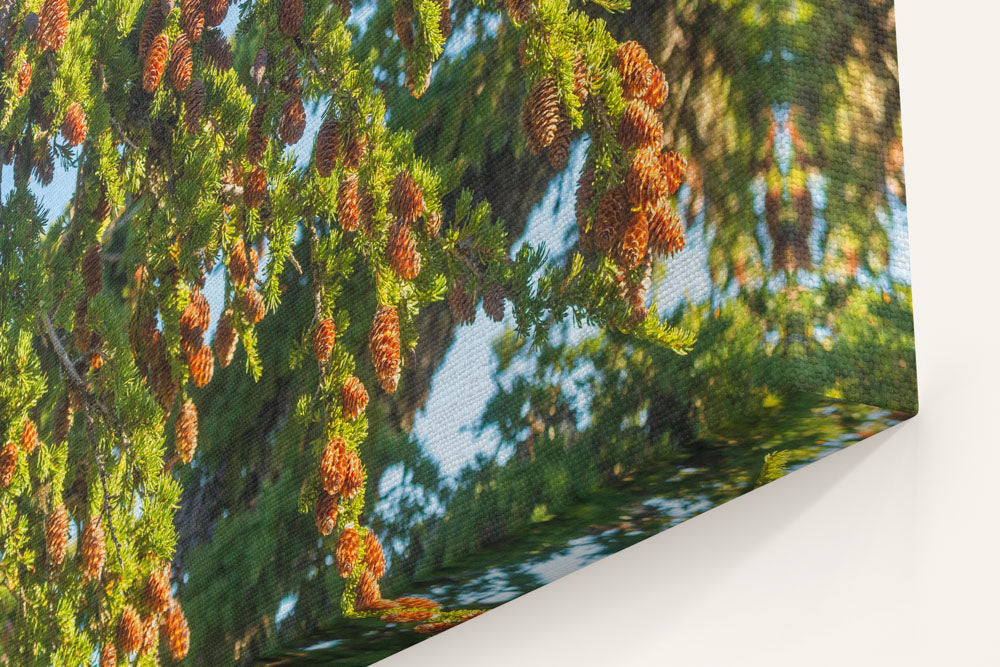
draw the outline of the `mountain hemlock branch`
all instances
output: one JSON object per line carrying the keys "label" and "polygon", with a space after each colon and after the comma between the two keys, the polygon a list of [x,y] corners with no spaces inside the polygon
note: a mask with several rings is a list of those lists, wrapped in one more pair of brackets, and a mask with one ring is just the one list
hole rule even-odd
{"label": "mountain hemlock branch", "polygon": [[[368,432],[369,391],[391,394],[404,382],[422,308],[445,299],[457,323],[473,322],[480,298],[487,316],[501,321],[509,301],[520,336],[543,341],[550,326],[568,317],[608,325],[681,353],[695,341],[646,307],[652,256],[669,256],[684,246],[684,232],[671,201],[685,175],[686,160],[663,146],[659,111],[667,97],[667,80],[637,42],[616,43],[603,24],[567,0],[476,2],[517,34],[524,87],[523,140],[529,151],[558,171],[567,165],[571,141],[580,133],[591,137],[577,195],[578,249],[563,264],[549,263],[544,248],[525,245],[512,259],[505,227],[471,191],[458,192],[463,166],[419,156],[411,133],[388,128],[384,81],[350,23],[351,1],[269,0],[241,2],[236,36],[250,44],[248,61],[219,28],[231,9],[225,0],[5,1],[0,14],[0,151],[14,178],[0,212],[0,515],[0,606],[5,616],[3,655],[14,664],[82,664],[96,654],[102,667],[133,660],[142,666],[186,657],[191,635],[176,592],[184,583],[171,568],[177,537],[173,521],[183,493],[177,472],[195,460],[199,439],[196,394],[244,348],[247,372],[257,379],[264,373],[256,326],[277,308],[290,281],[306,281],[314,299],[313,321],[297,334],[319,370],[315,392],[298,406],[303,446],[314,453],[313,469],[303,477],[299,508],[311,513],[345,583],[341,605],[344,616],[374,616],[430,634],[452,627],[482,610],[446,610],[424,597],[383,598],[379,584],[387,569],[382,545],[363,519],[367,473],[358,449]],[[391,11],[396,41],[402,49],[406,85],[415,99],[424,94],[453,29],[450,0],[379,1],[376,12]],[[75,187],[66,209],[49,220],[28,183],[51,184],[57,163],[75,171]],[[361,273],[376,297],[369,322],[350,322],[338,304],[347,280]],[[225,304],[212,341],[205,282],[220,263],[225,276]],[[365,387],[354,371],[366,353],[342,342],[351,326],[367,328],[367,351],[379,388]],[[297,164],[292,148],[304,138],[308,107],[320,110],[321,122],[307,165]],[[598,2],[610,11],[627,10],[627,2]]]}

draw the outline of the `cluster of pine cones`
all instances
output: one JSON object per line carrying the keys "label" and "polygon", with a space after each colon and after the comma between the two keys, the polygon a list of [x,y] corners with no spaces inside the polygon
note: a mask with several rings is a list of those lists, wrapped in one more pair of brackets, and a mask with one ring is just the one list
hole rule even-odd
{"label": "cluster of pine cones", "polygon": [[155,565],[148,576],[139,609],[128,603],[122,610],[115,628],[114,641],[104,644],[100,656],[100,667],[116,665],[120,650],[123,657],[132,654],[139,656],[154,653],[161,635],[174,660],[182,660],[188,653],[190,642],[190,634],[187,620],[180,605],[170,592],[170,579],[171,569],[168,565]]}
{"label": "cluster of pine cones", "polygon": [[[545,76],[536,82],[525,99],[521,115],[521,122],[526,134],[529,151],[534,155],[539,155],[544,151],[551,166],[560,170],[566,167],[568,161],[572,130],[572,124],[560,95],[556,79],[552,76]],[[582,55],[577,54],[574,61],[574,93],[583,103],[588,99],[590,87],[588,69]]]}

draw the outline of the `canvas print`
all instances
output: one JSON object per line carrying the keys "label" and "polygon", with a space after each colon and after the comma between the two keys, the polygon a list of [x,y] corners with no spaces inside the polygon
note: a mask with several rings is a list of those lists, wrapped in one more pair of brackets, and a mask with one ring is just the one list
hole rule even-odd
{"label": "canvas print", "polygon": [[915,415],[917,399],[893,2],[877,0],[240,0],[0,0],[0,665],[367,665],[477,617],[498,605]]}

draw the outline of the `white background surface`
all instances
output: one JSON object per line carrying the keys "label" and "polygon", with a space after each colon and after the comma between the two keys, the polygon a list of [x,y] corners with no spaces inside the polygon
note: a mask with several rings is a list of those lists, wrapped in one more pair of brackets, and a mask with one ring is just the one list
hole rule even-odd
{"label": "white background surface", "polygon": [[819,666],[917,665],[1000,666],[1000,282],[1000,30],[1000,4],[983,0],[896,0],[921,412],[915,419],[505,605],[484,616],[382,662],[387,667],[526,665]]}

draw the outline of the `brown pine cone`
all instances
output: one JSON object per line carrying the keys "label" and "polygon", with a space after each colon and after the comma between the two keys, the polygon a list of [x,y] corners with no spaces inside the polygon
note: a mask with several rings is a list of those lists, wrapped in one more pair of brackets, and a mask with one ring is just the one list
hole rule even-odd
{"label": "brown pine cone", "polygon": [[15,94],[19,100],[28,90],[32,78],[33,70],[31,65],[27,60],[23,60],[20,65],[18,70]]}
{"label": "brown pine cone", "polygon": [[91,518],[83,532],[80,551],[82,562],[82,578],[85,583],[98,578],[103,570],[106,561],[105,534],[99,516]]}
{"label": "brown pine cone", "polygon": [[47,186],[53,181],[55,165],[54,157],[47,143],[45,143],[39,149],[37,153],[33,156],[34,160],[32,167],[36,178],[40,184]]}
{"label": "brown pine cone", "polygon": [[414,280],[420,272],[421,264],[421,254],[417,251],[415,239],[408,225],[400,219],[395,222],[390,231],[386,248],[386,254],[390,265],[396,274],[403,280]]}
{"label": "brown pine cone", "polygon": [[411,0],[397,0],[393,14],[393,20],[395,32],[399,38],[401,46],[408,51],[413,49],[414,43],[414,32],[412,23],[414,16],[414,10]]}
{"label": "brown pine cone", "polygon": [[398,315],[394,306],[388,305],[379,305],[373,319],[369,334],[369,343],[370,353],[376,376],[385,393],[392,394],[396,391],[400,377],[400,332]]}
{"label": "brown pine cone", "polygon": [[358,169],[366,156],[368,151],[367,142],[367,137],[354,127],[344,142],[344,152],[343,156],[344,164],[348,169],[354,170]]}
{"label": "brown pine cone", "polygon": [[621,76],[623,91],[626,98],[631,99],[642,96],[648,89],[652,80],[654,66],[652,64],[645,49],[636,41],[628,41],[620,44],[614,57],[614,63]]}
{"label": "brown pine cone", "polygon": [[347,443],[341,438],[335,436],[329,440],[323,451],[320,459],[319,474],[321,485],[328,494],[335,495],[340,492],[345,478],[347,457]]}
{"label": "brown pine cone", "polygon": [[0,487],[6,488],[12,483],[14,475],[16,471],[18,460],[18,448],[16,442],[7,442],[0,454]]}
{"label": "brown pine cone", "polygon": [[243,286],[247,286],[251,277],[246,251],[246,245],[243,238],[239,237],[230,251],[227,268],[228,268],[231,282],[234,286],[238,285]]}
{"label": "brown pine cone", "polygon": [[561,104],[556,80],[550,75],[539,80],[534,86],[525,100],[522,116],[522,121],[527,137],[529,149],[535,156],[551,144],[557,132],[559,121],[562,116]]}
{"label": "brown pine cone", "polygon": [[445,40],[450,38],[453,28],[451,14],[451,0],[437,0],[440,7],[440,16],[438,26],[441,33]]}
{"label": "brown pine cone", "polygon": [[189,341],[196,341],[200,343],[203,334],[208,328],[210,320],[210,309],[208,301],[200,289],[194,289],[191,294],[188,303],[179,320],[179,327],[182,338]]}
{"label": "brown pine cone", "polygon": [[206,386],[212,379],[214,372],[214,358],[211,348],[206,345],[203,345],[189,358],[188,363],[191,379],[198,388]]}
{"label": "brown pine cone", "polygon": [[589,74],[586,62],[582,54],[578,52],[574,58],[574,92],[582,103],[586,103],[589,96],[590,88]]}
{"label": "brown pine cone", "polygon": [[532,0],[504,0],[507,11],[510,17],[518,23],[523,23],[529,18],[532,7]]}
{"label": "brown pine cone", "polygon": [[344,480],[341,489],[341,494],[346,498],[352,498],[362,487],[364,483],[364,470],[359,456],[355,450],[348,450],[346,457]]}
{"label": "brown pine cone", "polygon": [[143,89],[148,93],[152,93],[159,85],[165,67],[166,67],[169,50],[169,43],[166,34],[160,33],[153,38],[147,53],[142,76]]}
{"label": "brown pine cone", "polygon": [[65,505],[59,503],[49,514],[46,520],[46,551],[48,562],[54,566],[59,566],[65,558],[69,536],[69,515]]}
{"label": "brown pine cone", "polygon": [[196,404],[189,398],[183,404],[175,424],[175,450],[183,463],[188,464],[192,461],[197,446],[198,430],[198,420]]}
{"label": "brown pine cone", "polygon": [[572,123],[570,119],[566,114],[562,114],[557,125],[556,132],[551,143],[547,149],[547,156],[550,166],[558,170],[564,169],[568,165],[572,131]]}
{"label": "brown pine cone", "polygon": [[86,298],[90,299],[94,297],[101,291],[103,282],[103,270],[99,243],[94,243],[85,250],[82,260],[81,269]]}
{"label": "brown pine cone", "polygon": [[618,263],[622,268],[629,269],[636,268],[646,256],[649,235],[648,224],[644,210],[631,210],[618,250]]}
{"label": "brown pine cone", "polygon": [[266,72],[268,57],[268,53],[266,48],[260,48],[257,53],[251,69],[251,77],[255,84],[255,85],[260,86]]}
{"label": "brown pine cone", "polygon": [[338,186],[337,205],[337,221],[345,231],[355,231],[359,228],[361,215],[359,206],[358,177],[357,173],[352,172],[345,175]]}
{"label": "brown pine cone", "polygon": [[139,36],[138,50],[139,62],[145,63],[148,52],[154,38],[163,31],[165,24],[165,17],[161,9],[161,5],[160,0],[150,0]]}
{"label": "brown pine cone", "polygon": [[679,188],[685,176],[687,169],[687,161],[681,156],[673,151],[666,151],[660,155],[660,163],[661,173],[666,183],[667,190],[666,194],[671,195],[675,194]]}
{"label": "brown pine cone", "polygon": [[410,608],[416,608],[431,609],[440,608],[441,605],[437,602],[426,598],[413,596],[406,596],[395,599],[396,601],[401,607]]}
{"label": "brown pine cone", "polygon": [[331,355],[336,338],[336,327],[333,319],[328,317],[320,321],[314,330],[312,340],[314,355],[316,359],[321,366],[326,364]]}
{"label": "brown pine cone", "polygon": [[262,295],[254,289],[247,289],[243,295],[241,306],[243,311],[246,315],[251,323],[255,324],[259,322],[263,319],[265,312],[265,306]]}
{"label": "brown pine cone", "polygon": [[72,424],[73,411],[68,394],[63,394],[57,401],[54,408],[53,417],[53,444],[58,445],[65,441]]}
{"label": "brown pine cone", "polygon": [[404,169],[397,173],[393,183],[388,203],[388,209],[391,214],[409,224],[414,224],[423,213],[425,208],[425,202],[422,190],[407,170]]}
{"label": "brown pine cone", "polygon": [[475,294],[467,291],[466,280],[464,276],[460,276],[454,283],[449,291],[448,298],[450,312],[458,324],[471,324],[475,319]]}
{"label": "brown pine cone", "polygon": [[304,5],[303,0],[281,0],[278,15],[278,26],[281,33],[288,37],[295,37],[301,29],[304,15]]}
{"label": "brown pine cone", "polygon": [[314,522],[318,531],[324,536],[330,535],[336,527],[338,512],[338,507],[337,496],[321,491],[316,501],[314,509]]}
{"label": "brown pine cone", "polygon": [[332,116],[325,119],[317,133],[314,151],[314,156],[317,173],[324,178],[330,176],[339,156],[341,139],[340,134],[340,125],[338,120]]}
{"label": "brown pine cone", "polygon": [[204,82],[200,79],[194,79],[186,89],[184,94],[185,126],[188,133],[193,134],[200,128],[205,104],[205,96],[206,92]]}
{"label": "brown pine cone", "polygon": [[171,602],[170,581],[171,566],[167,564],[162,567],[154,567],[150,573],[145,586],[144,597],[145,603],[152,614],[160,614],[167,610]]}
{"label": "brown pine cone", "polygon": [[413,628],[414,631],[423,634],[437,634],[458,625],[458,622],[454,622],[442,621],[443,622],[426,623],[418,625]]}
{"label": "brown pine cone", "polygon": [[58,51],[65,42],[69,26],[68,5],[68,0],[44,0],[38,15],[38,25],[35,36],[40,51]]}
{"label": "brown pine cone", "polygon": [[194,44],[199,42],[201,38],[205,23],[204,8],[204,0],[182,0],[181,4],[180,21],[181,28],[186,33],[190,43]]}
{"label": "brown pine cone", "polygon": [[142,630],[143,634],[142,645],[139,651],[139,655],[148,655],[156,649],[158,636],[158,615],[150,614],[141,619]]}
{"label": "brown pine cone", "polygon": [[225,19],[228,12],[229,4],[229,0],[204,0],[204,17],[205,25],[211,27],[219,26]]}
{"label": "brown pine cone", "polygon": [[208,62],[218,71],[223,72],[232,68],[233,60],[231,49],[229,42],[219,29],[211,29],[205,32],[204,53]]}
{"label": "brown pine cone", "polygon": [[238,335],[233,322],[233,316],[231,311],[226,310],[220,318],[216,330],[214,342],[214,347],[219,364],[221,368],[227,368],[233,359]]}
{"label": "brown pine cone", "polygon": [[178,91],[184,91],[190,83],[193,66],[190,44],[185,33],[181,32],[177,37],[171,48],[170,65],[170,75],[172,86]]}
{"label": "brown pine cone", "polygon": [[346,419],[355,419],[361,415],[365,410],[369,399],[368,394],[362,382],[355,376],[351,376],[345,382],[341,391],[340,398],[343,414]]}
{"label": "brown pine cone", "polygon": [[369,190],[359,187],[358,210],[359,208],[359,226],[366,237],[372,238],[374,234],[376,208],[376,204],[374,198]]}
{"label": "brown pine cone", "polygon": [[366,569],[372,572],[377,578],[381,578],[384,574],[386,569],[384,554],[382,546],[377,537],[370,528],[366,533],[364,543],[364,562]]}
{"label": "brown pine cone", "polygon": [[355,608],[359,610],[365,610],[373,608],[381,599],[381,593],[377,578],[372,572],[365,570],[358,583],[355,604]]}
{"label": "brown pine cone", "polygon": [[162,627],[165,633],[168,647],[173,658],[178,661],[183,659],[188,654],[190,639],[190,634],[187,620],[179,603],[173,600],[167,613]]}
{"label": "brown pine cone", "polygon": [[649,147],[659,151],[663,142],[663,127],[656,111],[642,100],[636,99],[629,102],[619,124],[618,133],[619,143],[627,150]]}
{"label": "brown pine cone", "polygon": [[386,613],[381,616],[381,620],[390,623],[405,623],[423,621],[429,619],[436,613],[428,609],[408,609],[402,611]]}
{"label": "brown pine cone", "polygon": [[279,136],[286,145],[292,145],[298,142],[304,132],[306,119],[303,103],[299,95],[291,95],[284,101],[281,111],[278,129]]}
{"label": "brown pine cone", "polygon": [[81,105],[77,102],[73,102],[66,111],[61,130],[63,136],[71,146],[76,146],[82,143],[86,137],[88,128],[88,124],[86,115]]}
{"label": "brown pine cone", "polygon": [[589,221],[588,212],[593,202],[595,175],[594,165],[588,161],[579,178],[577,185],[575,211],[581,252],[588,253],[592,248],[593,241]]}
{"label": "brown pine cone", "polygon": [[626,174],[625,181],[626,190],[630,204],[634,207],[643,207],[655,203],[663,194],[666,184],[661,176],[659,154],[657,150],[647,147],[636,152]]}
{"label": "brown pine cone", "polygon": [[260,102],[254,107],[249,120],[247,134],[247,159],[251,164],[256,166],[262,158],[266,148],[268,140],[267,136],[263,131],[263,127],[267,106],[265,102]]}
{"label": "brown pine cone", "polygon": [[647,216],[649,223],[649,239],[648,243],[650,252],[655,255],[670,256],[682,249],[685,244],[684,229],[676,212],[665,198],[661,198],[656,205],[647,209]]}
{"label": "brown pine cone", "polygon": [[101,651],[99,667],[117,667],[118,662],[117,657],[117,649],[113,643],[108,643],[103,646]]}
{"label": "brown pine cone", "polygon": [[503,321],[505,309],[504,292],[502,287],[495,285],[486,292],[483,299],[483,307],[484,311],[489,318],[496,322]]}
{"label": "brown pine cone", "polygon": [[345,578],[349,577],[353,570],[358,558],[360,540],[357,531],[352,527],[347,527],[341,534],[337,542],[335,553],[336,566],[341,577]]}
{"label": "brown pine cone", "polygon": [[130,605],[126,605],[123,610],[117,626],[116,635],[116,644],[122,649],[125,654],[133,653],[137,653],[142,646],[144,638],[143,633],[143,627],[139,616],[135,609]]}
{"label": "brown pine cone", "polygon": [[424,218],[424,230],[426,235],[430,238],[435,238],[438,236],[442,222],[442,215],[435,211],[427,213]]}
{"label": "brown pine cone", "polygon": [[662,108],[668,95],[669,87],[665,75],[662,70],[654,66],[651,71],[651,83],[641,98],[652,108],[658,110]]}
{"label": "brown pine cone", "polygon": [[38,441],[37,428],[35,424],[31,419],[27,419],[23,427],[20,442],[20,447],[26,454],[30,455],[38,445]]}
{"label": "brown pine cone", "polygon": [[94,217],[98,222],[104,222],[110,214],[111,210],[111,204],[107,197],[107,192],[102,186],[98,201],[95,208]]}
{"label": "brown pine cone", "polygon": [[148,346],[150,360],[151,378],[151,387],[162,409],[167,412],[173,404],[178,390],[178,385],[174,380],[172,366],[168,354],[164,337],[156,330]]}
{"label": "brown pine cone", "polygon": [[594,240],[598,248],[604,251],[610,250],[618,239],[620,232],[624,229],[627,219],[628,205],[623,188],[619,187],[606,192],[599,203],[595,218],[594,231]]}
{"label": "brown pine cone", "polygon": [[247,207],[252,209],[256,209],[264,202],[267,192],[267,177],[262,167],[256,166],[247,174],[244,186],[244,202]]}

